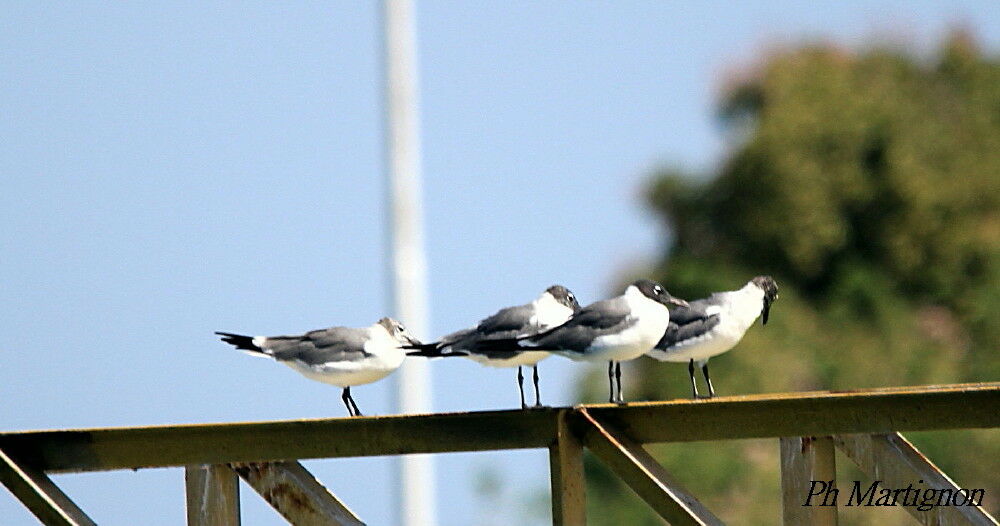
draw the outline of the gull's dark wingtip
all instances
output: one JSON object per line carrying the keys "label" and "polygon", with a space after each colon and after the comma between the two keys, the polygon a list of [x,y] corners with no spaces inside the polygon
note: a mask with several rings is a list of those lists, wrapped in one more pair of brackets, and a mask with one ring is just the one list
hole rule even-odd
{"label": "gull's dark wingtip", "polygon": [[411,345],[401,346],[405,349],[411,349],[411,352],[407,352],[407,356],[423,357],[428,358],[448,357],[459,356],[467,356],[469,353],[461,352],[453,352],[455,351],[444,352],[445,347],[441,347],[439,342],[416,345]]}

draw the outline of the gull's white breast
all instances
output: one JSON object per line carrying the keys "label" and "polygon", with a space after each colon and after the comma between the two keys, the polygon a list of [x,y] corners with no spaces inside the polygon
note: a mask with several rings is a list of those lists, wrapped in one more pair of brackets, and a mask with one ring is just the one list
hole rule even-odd
{"label": "gull's white breast", "polygon": [[676,362],[686,362],[692,359],[698,361],[707,359],[729,351],[739,343],[748,329],[757,319],[761,311],[763,297],[758,288],[749,286],[737,291],[727,292],[722,305],[709,307],[705,312],[709,315],[718,314],[720,318],[718,324],[705,334],[676,343],[669,351],[657,351],[655,357],[661,361]]}
{"label": "gull's white breast", "polygon": [[486,366],[495,367],[510,367],[534,365],[551,354],[546,351],[524,351],[510,358],[502,359],[489,358],[481,354],[471,354],[466,357],[476,362]]}
{"label": "gull's white breast", "polygon": [[[630,327],[617,333],[600,336],[594,339],[582,357],[576,359],[619,361],[625,361],[637,358],[653,348],[663,335],[669,322],[669,312],[665,306],[639,294],[626,294],[626,300],[629,304],[631,316],[635,321]],[[567,352],[566,356],[574,357]]]}

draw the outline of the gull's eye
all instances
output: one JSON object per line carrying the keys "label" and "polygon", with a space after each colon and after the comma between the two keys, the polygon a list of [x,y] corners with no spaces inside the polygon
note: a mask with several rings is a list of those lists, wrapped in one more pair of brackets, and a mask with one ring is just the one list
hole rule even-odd
{"label": "gull's eye", "polygon": [[655,286],[653,290],[655,294],[660,295],[658,294],[662,294],[662,288],[659,286]]}
{"label": "gull's eye", "polygon": [[569,294],[568,293],[567,298],[569,301],[574,301],[575,299],[573,294]]}

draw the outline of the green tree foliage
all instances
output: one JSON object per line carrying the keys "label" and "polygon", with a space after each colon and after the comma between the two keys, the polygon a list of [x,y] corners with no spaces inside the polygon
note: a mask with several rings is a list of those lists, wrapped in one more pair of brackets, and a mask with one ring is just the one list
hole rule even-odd
{"label": "green tree foliage", "polygon": [[[933,59],[917,58],[899,50],[878,48],[855,52],[830,46],[810,46],[771,54],[750,75],[731,86],[721,106],[720,117],[737,143],[716,174],[699,178],[669,171],[654,175],[648,201],[674,234],[674,244],[653,273],[677,296],[697,299],[713,291],[737,289],[755,274],[772,274],[782,289],[766,329],[756,325],[733,352],[713,360],[713,377],[720,394],[748,393],[998,380],[1000,373],[997,343],[1000,339],[1000,90],[1000,62],[983,54],[968,35],[956,32]],[[739,524],[776,524],[780,515],[777,440],[658,446],[655,451],[664,464],[724,519]],[[1000,457],[1000,437],[994,432],[915,433],[912,438],[962,486],[996,488],[996,459]],[[588,499],[594,524],[660,524],[629,491],[594,462]],[[634,363],[629,377],[633,398],[664,399],[689,396],[686,366],[643,359]],[[889,524],[910,519],[903,513],[849,511],[843,523]],[[586,397],[600,400],[605,386],[601,373],[587,383]],[[988,508],[997,509],[999,495],[988,493]],[[843,465],[845,477],[858,478],[860,474]]]}

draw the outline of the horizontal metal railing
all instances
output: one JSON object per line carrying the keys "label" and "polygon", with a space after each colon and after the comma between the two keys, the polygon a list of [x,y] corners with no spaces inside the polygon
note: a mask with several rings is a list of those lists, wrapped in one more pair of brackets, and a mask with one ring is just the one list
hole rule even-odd
{"label": "horizontal metal railing", "polygon": [[[691,504],[686,495],[644,451],[640,444],[652,443],[775,437],[830,437],[859,434],[872,435],[911,431],[1000,427],[1000,382],[987,383],[719,397],[712,399],[630,403],[624,406],[604,404],[522,410],[261,422],[14,432],[0,433],[0,452],[6,460],[0,467],[5,484],[24,502],[59,489],[46,487],[46,473],[74,472],[180,466],[220,466],[305,459],[538,448],[550,448],[552,461],[554,521],[564,524],[583,523],[582,448],[589,449],[611,467],[662,515],[680,523],[684,516],[697,517],[700,504]],[[56,509],[65,504],[58,495],[44,506]],[[24,484],[24,480],[42,480],[41,485]],[[713,523],[711,518],[691,524]]]}

